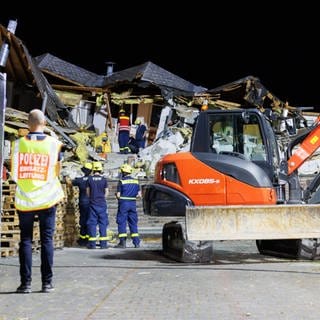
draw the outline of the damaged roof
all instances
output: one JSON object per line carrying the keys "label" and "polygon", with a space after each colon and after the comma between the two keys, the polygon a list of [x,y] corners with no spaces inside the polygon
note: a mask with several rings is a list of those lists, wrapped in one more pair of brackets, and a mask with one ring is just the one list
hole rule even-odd
{"label": "damaged roof", "polygon": [[98,75],[94,73],[63,60],[55,56],[48,53],[44,54],[36,57],[35,59],[38,66],[42,71],[51,75],[59,78],[71,83],[79,86],[96,87],[102,87],[104,80],[104,76]]}
{"label": "damaged roof", "polygon": [[137,82],[139,85],[139,82],[149,83],[158,87],[166,89],[173,89],[183,93],[191,94],[203,91],[207,89],[201,86],[197,86],[190,82],[172,73],[149,61],[140,65],[129,68],[118,72],[114,72],[111,76],[105,77],[104,86],[109,87],[116,84],[123,82]]}
{"label": "damaged roof", "polygon": [[211,95],[212,99],[216,99],[238,103],[244,106],[248,106],[267,107],[283,106],[286,104],[283,102],[263,86],[259,78],[250,75],[240,79],[215,88],[205,92]]}
{"label": "damaged roof", "polygon": [[9,45],[9,54],[4,71],[5,71],[7,75],[7,79],[13,81],[19,81],[31,85],[33,85],[34,78],[31,71],[28,67],[29,63],[27,56],[30,55],[26,51],[22,41],[13,34],[7,30],[4,26],[0,24],[0,47],[6,41]]}
{"label": "damaged roof", "polygon": [[[43,74],[34,61],[27,48],[21,40],[12,33],[7,30],[4,26],[0,24],[0,47],[6,41],[10,47],[8,59],[4,71],[7,75],[7,80],[16,83],[23,83],[38,90],[43,100],[46,99],[46,111],[50,120],[57,121],[59,117],[57,109],[65,109],[64,104],[59,99]],[[19,108],[23,106],[15,106]]]}
{"label": "damaged roof", "polygon": [[191,95],[195,93],[204,91],[206,88],[194,85],[194,84],[172,73],[149,61],[137,66],[136,66],[113,73],[109,76],[96,74],[73,64],[65,61],[48,53],[46,53],[35,58],[37,65],[43,72],[55,77],[59,78],[73,85],[84,87],[97,88],[108,88],[121,83],[133,83],[144,88],[147,85],[153,85],[160,88],[165,95],[167,91],[178,91],[179,94],[186,94]]}

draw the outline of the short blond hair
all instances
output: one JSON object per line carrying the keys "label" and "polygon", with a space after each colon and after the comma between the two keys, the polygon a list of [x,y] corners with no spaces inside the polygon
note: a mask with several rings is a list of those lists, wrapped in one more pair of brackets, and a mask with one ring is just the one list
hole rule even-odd
{"label": "short blond hair", "polygon": [[46,122],[45,116],[44,114],[41,110],[37,109],[34,109],[30,111],[28,117],[28,125],[33,127],[36,126],[44,126]]}

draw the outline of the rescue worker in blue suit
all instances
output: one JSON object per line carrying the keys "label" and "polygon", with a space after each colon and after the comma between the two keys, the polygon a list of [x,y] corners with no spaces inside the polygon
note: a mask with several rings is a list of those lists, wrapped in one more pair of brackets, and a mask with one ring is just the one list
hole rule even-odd
{"label": "rescue worker in blue suit", "polygon": [[89,238],[87,230],[87,223],[89,207],[89,198],[87,194],[87,182],[90,175],[92,171],[92,163],[88,162],[80,169],[85,175],[81,177],[77,177],[72,180],[70,178],[66,177],[67,184],[75,186],[79,188],[79,206],[80,216],[79,220],[80,230],[79,238],[77,242],[80,246],[86,246]]}
{"label": "rescue worker in blue suit", "polygon": [[146,125],[141,122],[141,119],[137,118],[135,122],[136,126],[137,125],[135,137],[136,142],[140,151],[145,148],[146,142],[147,129]]}
{"label": "rescue worker in blue suit", "polygon": [[[108,219],[107,204],[106,198],[108,195],[108,185],[107,178],[102,175],[102,164],[99,162],[93,162],[92,171],[93,169],[93,174],[88,178],[87,185],[87,194],[89,198],[89,208],[87,224],[87,229],[89,237],[87,247],[89,249],[95,249],[97,244],[97,240],[100,240],[100,249],[105,249],[108,247],[107,240],[107,228],[109,223]],[[97,225],[99,228],[99,237],[97,237]]]}
{"label": "rescue worker in blue suit", "polygon": [[127,164],[123,164],[120,169],[122,176],[118,183],[116,196],[118,200],[118,209],[116,221],[118,226],[118,232],[119,242],[116,248],[126,248],[127,231],[127,221],[128,224],[132,241],[135,248],[140,248],[140,242],[138,230],[138,218],[136,204],[137,197],[141,197],[141,192],[138,180],[131,177],[130,175],[132,172],[132,167]]}

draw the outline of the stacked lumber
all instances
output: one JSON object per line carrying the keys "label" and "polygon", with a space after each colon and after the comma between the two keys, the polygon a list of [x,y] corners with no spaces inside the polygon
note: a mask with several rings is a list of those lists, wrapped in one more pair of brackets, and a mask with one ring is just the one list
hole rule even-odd
{"label": "stacked lumber", "polygon": [[78,188],[72,187],[73,186],[68,186],[64,184],[63,186],[66,194],[65,202],[61,204],[61,211],[63,219],[64,227],[63,233],[64,235],[64,246],[69,247],[75,246],[77,241],[79,237],[79,229],[80,231],[79,222],[79,217],[80,215],[78,203],[79,195]]}
{"label": "stacked lumber", "polygon": [[18,216],[14,207],[15,184],[9,181],[8,181],[2,185],[2,189],[3,209],[1,213],[1,230],[0,247],[1,257],[5,257],[19,254],[18,253],[19,241],[20,236],[19,223]]}
{"label": "stacked lumber", "polygon": [[[20,238],[19,220],[17,212],[14,206],[14,200],[16,184],[9,180],[3,183],[2,189],[3,209],[1,213],[1,219],[0,232],[1,236],[0,241],[0,249],[1,257],[5,257],[18,255],[18,251]],[[74,217],[73,221],[66,213],[68,212],[68,206],[67,197],[66,199],[57,206],[56,219],[56,224],[54,238],[54,249],[65,247],[65,242],[68,242],[74,243],[77,238],[77,226],[75,221],[78,221],[78,217]],[[40,251],[40,235],[38,218],[36,217],[34,225],[32,247],[33,251]]]}

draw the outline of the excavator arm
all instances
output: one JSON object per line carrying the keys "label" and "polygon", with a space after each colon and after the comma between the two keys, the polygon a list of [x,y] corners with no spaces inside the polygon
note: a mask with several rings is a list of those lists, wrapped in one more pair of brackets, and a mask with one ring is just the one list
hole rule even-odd
{"label": "excavator arm", "polygon": [[320,146],[320,117],[318,117],[313,128],[306,137],[301,143],[300,145],[288,159],[287,161],[288,169],[288,173],[287,173],[289,176],[296,170],[301,167],[303,163],[311,157]]}

